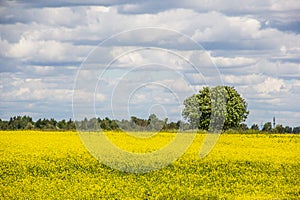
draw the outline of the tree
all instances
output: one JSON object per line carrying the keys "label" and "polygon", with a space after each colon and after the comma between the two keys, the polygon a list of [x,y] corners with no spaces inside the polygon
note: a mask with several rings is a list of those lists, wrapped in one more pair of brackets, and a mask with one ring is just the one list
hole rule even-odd
{"label": "tree", "polygon": [[293,133],[297,133],[295,134],[300,133],[300,127],[298,126],[299,127],[294,127],[293,129]]}
{"label": "tree", "polygon": [[247,125],[248,124],[242,123],[239,125],[239,130],[245,131],[249,129]]}
{"label": "tree", "polygon": [[292,127],[286,126],[285,126],[284,130],[285,128],[284,132],[287,133],[292,133],[293,129]]}
{"label": "tree", "polygon": [[257,131],[259,130],[259,126],[257,124],[253,124],[250,129]]}
{"label": "tree", "polygon": [[9,128],[9,122],[7,121],[2,121],[0,118],[0,130],[8,130]]}
{"label": "tree", "polygon": [[184,104],[185,107],[182,113],[183,117],[188,120],[192,127],[193,128],[208,130],[211,122],[213,126],[217,125],[221,125],[224,127],[217,127],[226,130],[232,128],[238,128],[241,123],[245,121],[249,113],[247,109],[247,103],[241,96],[233,87],[225,86],[218,86],[213,88],[205,87],[197,93],[185,99]]}
{"label": "tree", "polygon": [[100,126],[98,123],[97,117],[96,119],[95,117],[90,119],[89,119],[87,123],[87,130],[91,131],[95,131],[99,130]]}
{"label": "tree", "polygon": [[81,124],[81,128],[80,126],[81,130],[88,130],[88,119],[85,117]]}
{"label": "tree", "polygon": [[279,125],[276,125],[275,130],[276,133],[285,133],[285,129],[281,124],[277,124]]}
{"label": "tree", "polygon": [[106,118],[102,120],[100,124],[100,128],[104,130],[111,130],[110,123],[111,125],[111,121],[108,117],[104,117]]}
{"label": "tree", "polygon": [[35,127],[39,129],[42,129],[43,128],[42,121],[41,119],[38,119],[35,124]]}
{"label": "tree", "polygon": [[51,118],[48,125],[50,129],[57,129],[57,121],[53,118]]}
{"label": "tree", "polygon": [[147,130],[150,131],[159,131],[163,129],[165,122],[165,121],[159,119],[155,114],[151,114],[148,119],[148,123]]}
{"label": "tree", "polygon": [[66,129],[66,122],[64,118],[63,120],[62,120],[57,123],[57,127],[60,129]]}
{"label": "tree", "polygon": [[149,123],[148,124],[148,120],[144,119],[141,119],[137,117],[133,116],[131,116],[130,125],[131,131],[142,131],[147,127]]}
{"label": "tree", "polygon": [[272,123],[270,122],[266,122],[263,127],[262,130],[263,131],[267,132],[271,132],[272,130]]}
{"label": "tree", "polygon": [[72,130],[76,129],[75,124],[72,120],[71,117],[67,123],[67,128],[68,130]]}

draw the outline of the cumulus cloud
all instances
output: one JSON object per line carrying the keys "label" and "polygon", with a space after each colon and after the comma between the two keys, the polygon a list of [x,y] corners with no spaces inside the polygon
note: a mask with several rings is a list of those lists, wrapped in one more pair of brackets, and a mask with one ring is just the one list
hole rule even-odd
{"label": "cumulus cloud", "polygon": [[284,81],[281,79],[272,78],[268,77],[263,83],[257,85],[256,88],[257,91],[262,93],[266,93],[279,92],[284,89]]}
{"label": "cumulus cloud", "polygon": [[[295,0],[279,1],[275,0],[227,1],[222,0],[202,1],[126,1],[58,1],[40,2],[34,1],[9,1],[1,2],[0,15],[0,76],[1,106],[0,115],[8,117],[13,113],[29,113],[38,117],[43,117],[41,113],[52,112],[45,107],[58,107],[53,116],[71,116],[71,99],[77,70],[82,69],[76,76],[80,78],[79,85],[75,85],[80,92],[78,99],[91,96],[99,102],[99,113],[110,114],[108,107],[113,96],[112,92],[125,86],[129,89],[136,88],[144,83],[156,82],[166,87],[153,96],[147,96],[154,89],[148,88],[134,97],[135,104],[151,99],[163,102],[169,112],[173,110],[174,117],[180,108],[169,96],[168,88],[179,95],[188,95],[206,85],[218,85],[223,84],[236,86],[249,103],[249,107],[253,110],[249,123],[256,123],[271,115],[282,115],[282,121],[288,123],[288,113],[297,118],[300,112],[296,109],[299,99],[300,62],[299,55],[300,51],[299,18],[300,3]],[[141,106],[137,109],[132,108],[131,113],[147,112]],[[125,89],[119,95],[132,94]],[[159,27],[155,31],[145,27]],[[101,78],[100,73],[107,68]],[[123,31],[122,35],[114,35]],[[295,119],[291,124],[296,124]]]}
{"label": "cumulus cloud", "polygon": [[245,66],[249,65],[254,64],[257,62],[256,59],[252,58],[242,57],[236,56],[238,57],[211,57],[214,62],[215,62],[217,66],[224,67],[238,67]]}
{"label": "cumulus cloud", "polygon": [[38,78],[23,78],[15,76],[12,74],[1,74],[1,82],[2,88],[1,99],[6,101],[23,100],[34,100],[65,101],[69,101],[71,97],[72,91],[72,83],[73,82],[69,83],[69,88],[61,86],[62,83],[66,83],[64,79],[63,81],[63,77],[57,77],[50,79],[51,78],[46,79]]}

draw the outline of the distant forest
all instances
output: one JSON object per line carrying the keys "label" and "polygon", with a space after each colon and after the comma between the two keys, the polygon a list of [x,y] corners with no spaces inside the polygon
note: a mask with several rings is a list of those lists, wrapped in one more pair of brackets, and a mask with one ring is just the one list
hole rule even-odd
{"label": "distant forest", "polygon": [[[0,120],[0,130],[59,130],[63,131],[70,130],[94,131],[98,130],[139,131],[165,131],[176,132],[180,129],[181,130],[192,130],[193,128],[189,123],[181,121],[173,122],[168,122],[167,118],[163,120],[157,118],[157,115],[151,114],[148,119],[143,119],[133,116],[128,120],[114,120],[107,117],[102,119],[98,118],[93,118],[89,119],[85,118],[80,121],[73,121],[72,119],[66,120],[65,119],[58,121],[53,118],[49,119],[44,118],[35,121],[29,116],[18,116],[12,117],[8,120]],[[229,133],[231,132],[256,133],[262,132],[275,133],[289,133],[300,134],[300,126],[294,127],[284,126],[280,124],[272,126],[272,122],[267,122],[260,127],[256,124],[254,124],[250,127],[243,123],[239,125],[239,126],[229,130],[225,131]]]}

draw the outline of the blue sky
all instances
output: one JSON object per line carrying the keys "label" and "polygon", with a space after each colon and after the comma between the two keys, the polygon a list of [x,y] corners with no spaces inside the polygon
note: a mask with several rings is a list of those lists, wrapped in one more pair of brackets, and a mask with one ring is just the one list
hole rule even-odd
{"label": "blue sky", "polygon": [[[254,123],[260,124],[271,120],[274,115],[279,123],[292,126],[300,126],[300,10],[300,0],[264,0],[229,1],[221,0],[181,1],[177,0],[155,1],[107,1],[63,1],[54,0],[46,3],[35,1],[1,1],[0,6],[0,118],[5,119],[17,115],[30,115],[36,119],[41,117],[61,119],[73,118],[72,97],[75,102],[75,111],[92,116],[126,117],[133,115],[146,118],[150,112],[155,112],[160,116],[174,120],[179,119],[183,98],[207,85],[211,86],[219,84],[221,79],[224,85],[234,86],[247,102],[250,113],[247,122],[248,126]],[[194,71],[184,59],[196,66],[199,71]],[[200,44],[200,48],[193,45],[192,40]],[[115,59],[107,71],[107,65]],[[155,29],[143,29],[146,27],[155,27]],[[124,34],[111,37],[121,32]]]}

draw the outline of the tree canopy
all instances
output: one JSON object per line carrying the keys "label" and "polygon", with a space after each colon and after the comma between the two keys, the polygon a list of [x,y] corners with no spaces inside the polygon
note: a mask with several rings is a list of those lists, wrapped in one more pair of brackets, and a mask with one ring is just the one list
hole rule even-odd
{"label": "tree canopy", "polygon": [[184,104],[185,107],[182,113],[183,117],[189,121],[193,128],[208,130],[211,123],[218,126],[222,125],[221,129],[226,130],[232,128],[237,128],[240,124],[246,120],[249,113],[247,109],[247,103],[235,89],[234,87],[224,86],[218,86],[211,88],[205,87],[197,93],[185,99]]}

